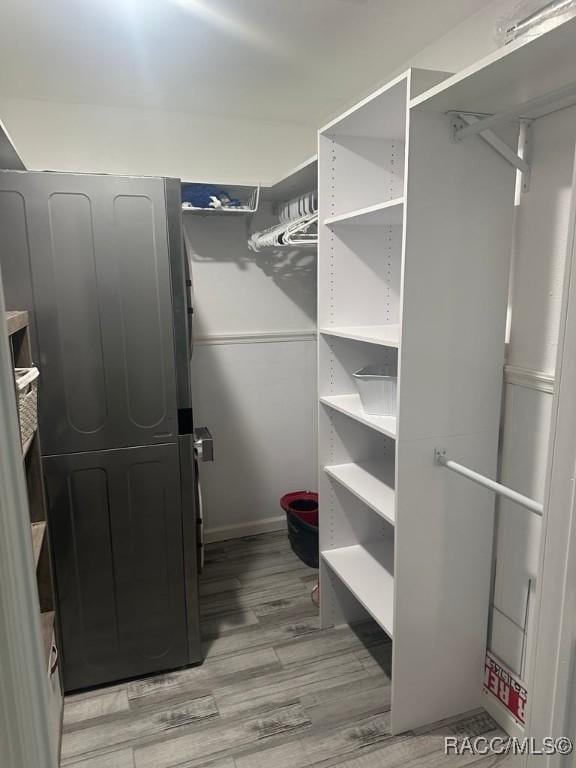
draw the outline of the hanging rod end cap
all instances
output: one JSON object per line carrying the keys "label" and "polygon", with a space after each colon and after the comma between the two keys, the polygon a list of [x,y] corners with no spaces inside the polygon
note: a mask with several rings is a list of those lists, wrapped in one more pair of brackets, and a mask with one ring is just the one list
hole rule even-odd
{"label": "hanging rod end cap", "polygon": [[436,465],[442,465],[446,463],[446,457],[447,453],[445,449],[437,447],[434,450],[434,459]]}

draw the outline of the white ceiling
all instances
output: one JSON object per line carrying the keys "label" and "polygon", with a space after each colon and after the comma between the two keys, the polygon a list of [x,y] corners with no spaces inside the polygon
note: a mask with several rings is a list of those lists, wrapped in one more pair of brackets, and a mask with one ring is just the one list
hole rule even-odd
{"label": "white ceiling", "polygon": [[317,124],[371,86],[418,51],[487,4],[481,0],[0,0],[0,96],[114,106],[158,108],[186,112],[250,117],[265,120],[285,120]]}

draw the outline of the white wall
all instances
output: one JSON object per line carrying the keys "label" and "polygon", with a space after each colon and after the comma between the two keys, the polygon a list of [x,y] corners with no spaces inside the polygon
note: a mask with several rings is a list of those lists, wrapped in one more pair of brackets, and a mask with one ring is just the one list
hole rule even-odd
{"label": "white wall", "polygon": [[12,99],[0,98],[0,115],[13,139],[22,158],[29,169],[167,176],[227,184],[260,182],[266,184],[275,180],[315,151],[314,126],[297,123],[281,123],[174,112]]}
{"label": "white wall", "polygon": [[497,29],[501,20],[513,13],[518,4],[518,0],[496,0],[486,4],[482,10],[470,17],[421,51],[402,66],[399,70],[405,69],[407,65],[456,72],[466,67],[497,49],[499,45],[497,38]]}
{"label": "white wall", "polygon": [[[196,424],[209,426],[215,440],[215,463],[200,466],[204,499],[207,539],[214,540],[280,528],[285,522],[279,503],[281,495],[291,490],[316,489],[315,413],[316,409],[315,275],[316,267],[315,253],[288,249],[255,254],[247,248],[248,217],[185,214],[185,231],[192,261],[196,310],[195,317],[197,341],[193,358],[194,407]],[[254,228],[263,228],[273,220],[265,203],[262,212],[251,221]]]}
{"label": "white wall", "polygon": [[237,333],[303,331],[311,332],[316,327],[316,261],[314,252],[299,252],[295,249],[267,250],[257,254],[247,247],[248,231],[262,229],[277,221],[269,212],[269,205],[263,202],[258,216],[252,218],[240,216],[184,214],[185,232],[191,256],[194,281],[194,291],[197,299],[196,332],[201,336]]}
{"label": "white wall", "polygon": [[316,490],[314,437],[315,407],[314,377],[316,361],[316,343],[313,335],[297,339],[210,342],[196,346],[193,362],[194,409],[196,423],[209,426],[214,438],[215,462],[200,467],[207,541],[225,539],[284,528],[285,519],[279,503],[282,494],[296,490]]}
{"label": "white wall", "polygon": [[[501,469],[502,480],[523,493],[541,500],[543,496],[552,400],[545,378],[554,376],[570,208],[573,161],[576,137],[576,107],[537,120],[533,128],[533,154],[530,190],[522,195],[517,213],[512,292],[512,317],[508,362],[513,380],[515,372],[535,374],[527,387],[511,382],[506,386]],[[541,519],[504,500],[499,509],[492,646],[497,655],[519,674],[523,672],[530,636],[531,607],[535,592],[541,530]],[[527,619],[528,604],[528,632],[522,631]]]}
{"label": "white wall", "polygon": [[326,113],[324,124],[358,101],[383,85],[393,77],[411,67],[418,67],[454,73],[467,67],[497,49],[499,45],[496,32],[500,21],[510,15],[518,4],[518,0],[493,0],[493,2],[487,3],[484,8],[461,23],[413,56],[407,59],[393,70],[385,73],[377,81],[366,84],[366,88],[352,101],[343,102],[342,107],[337,113]]}
{"label": "white wall", "polygon": [[[143,109],[109,107],[0,97],[0,117],[5,124],[28,168],[170,176],[223,183],[272,182],[316,152],[316,125],[297,122],[268,122],[238,118]],[[354,98],[353,103],[409,66],[419,66],[456,72],[496,48],[495,31],[498,20],[516,4],[514,0],[496,0],[391,72],[384,72],[377,82],[370,83]],[[346,99],[337,114],[350,104]],[[335,114],[330,111],[325,120]]]}

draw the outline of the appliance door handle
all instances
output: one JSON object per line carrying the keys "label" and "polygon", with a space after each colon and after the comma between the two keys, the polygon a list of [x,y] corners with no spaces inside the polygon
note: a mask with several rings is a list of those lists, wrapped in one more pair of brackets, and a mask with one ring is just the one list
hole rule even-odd
{"label": "appliance door handle", "polygon": [[194,446],[197,459],[202,462],[213,462],[214,458],[213,439],[208,427],[198,427],[193,430]]}
{"label": "appliance door handle", "polygon": [[193,313],[193,309],[190,305],[187,309],[188,331],[188,350],[189,360],[191,361],[193,356],[194,348],[194,335],[193,319],[192,317]]}
{"label": "appliance door handle", "polygon": [[185,267],[185,282],[187,310],[188,347],[189,359],[192,359],[194,348],[194,295],[194,290],[192,276],[192,262],[185,238],[183,241],[183,247]]}
{"label": "appliance door handle", "polygon": [[55,672],[58,666],[59,657],[58,650],[57,646],[53,643],[51,647],[49,665],[49,675],[52,676]]}
{"label": "appliance door handle", "polygon": [[201,575],[204,569],[205,561],[204,524],[204,509],[202,491],[198,468],[196,468],[196,488],[197,510],[197,544],[199,556],[198,559],[198,571]]}

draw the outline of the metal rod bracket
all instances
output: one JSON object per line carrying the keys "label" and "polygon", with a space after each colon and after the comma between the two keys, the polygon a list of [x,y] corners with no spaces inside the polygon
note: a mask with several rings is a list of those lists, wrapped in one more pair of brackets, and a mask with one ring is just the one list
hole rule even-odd
{"label": "metal rod bracket", "polygon": [[[514,150],[490,129],[482,127],[483,121],[492,122],[491,117],[484,114],[463,112],[450,112],[451,137],[453,141],[459,143],[471,135],[477,135],[482,139],[508,162],[525,176],[529,176],[530,167],[528,157],[529,144],[523,145],[521,154]],[[525,141],[530,141],[531,130],[523,130],[523,136],[527,137]],[[532,121],[521,121],[527,123]],[[526,186],[523,181],[523,188]]]}
{"label": "metal rod bracket", "polygon": [[445,462],[447,453],[445,449],[440,448],[436,447],[434,451],[435,463],[437,465],[443,465]]}
{"label": "metal rod bracket", "polygon": [[530,188],[532,159],[533,137],[533,119],[523,118],[519,120],[520,125],[519,148],[519,154],[523,160],[527,163],[527,170],[522,173],[521,184],[522,182],[522,192],[528,192]]}

